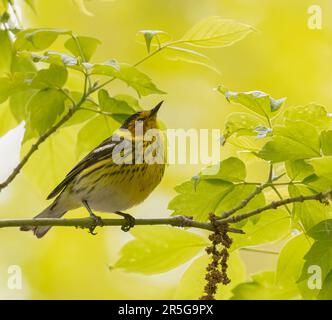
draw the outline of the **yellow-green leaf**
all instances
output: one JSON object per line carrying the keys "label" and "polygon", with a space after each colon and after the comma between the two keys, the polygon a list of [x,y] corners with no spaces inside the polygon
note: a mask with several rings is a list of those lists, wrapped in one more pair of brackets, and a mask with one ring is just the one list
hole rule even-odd
{"label": "yellow-green leaf", "polygon": [[223,19],[217,16],[213,16],[208,18],[201,21],[193,27],[182,37],[181,41],[182,41],[191,45],[203,47],[223,47],[231,45],[241,40],[254,30],[252,27],[248,25],[231,20]]}
{"label": "yellow-green leaf", "polygon": [[135,238],[126,244],[122,249],[120,255],[120,259],[116,262],[115,267],[123,269],[128,272],[136,272],[146,274],[156,274],[166,272],[181,265],[195,256],[207,245],[207,241],[200,236],[190,232],[170,227],[154,226],[153,228],[143,227],[135,227],[131,232]]}

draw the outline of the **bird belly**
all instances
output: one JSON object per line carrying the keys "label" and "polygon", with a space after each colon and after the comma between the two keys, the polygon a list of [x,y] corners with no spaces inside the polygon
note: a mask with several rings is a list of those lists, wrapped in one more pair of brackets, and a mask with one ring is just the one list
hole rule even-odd
{"label": "bird belly", "polygon": [[112,213],[118,211],[124,211],[144,201],[160,182],[164,172],[165,166],[158,164],[139,164],[135,165],[122,165],[116,170],[109,174],[105,173],[101,176],[92,176],[87,180],[94,181],[93,183],[86,181],[88,187],[83,190],[78,192],[76,191],[81,201],[86,200],[92,210]]}

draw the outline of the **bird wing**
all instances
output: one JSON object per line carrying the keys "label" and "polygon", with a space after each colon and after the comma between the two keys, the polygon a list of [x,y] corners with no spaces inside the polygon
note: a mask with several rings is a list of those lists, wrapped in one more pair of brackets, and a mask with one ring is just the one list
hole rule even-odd
{"label": "bird wing", "polygon": [[63,181],[48,195],[47,199],[52,199],[65,189],[68,184],[80,173],[87,168],[96,163],[112,156],[112,152],[114,148],[117,144],[121,142],[120,138],[115,140],[117,141],[113,141],[114,135],[105,140],[92,151],[84,158],[68,173]]}

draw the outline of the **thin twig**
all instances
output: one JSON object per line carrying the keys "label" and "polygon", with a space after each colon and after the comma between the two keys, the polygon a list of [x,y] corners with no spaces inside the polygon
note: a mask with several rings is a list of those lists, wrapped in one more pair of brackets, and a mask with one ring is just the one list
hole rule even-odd
{"label": "thin twig", "polygon": [[261,184],[261,185],[256,187],[256,188],[252,193],[248,195],[248,197],[241,201],[240,204],[231,210],[223,213],[219,219],[225,219],[231,216],[237,212],[242,209],[254,198],[259,194],[266,188],[270,186],[270,183],[265,183],[267,184]]}
{"label": "thin twig", "polygon": [[330,198],[332,194],[331,190],[328,190],[330,191],[318,193],[313,195],[293,197],[278,201],[274,201],[272,202],[268,205],[240,215],[234,216],[219,220],[220,223],[235,223],[246,219],[252,216],[257,215],[265,211],[273,209],[277,209],[279,207],[284,206],[288,204],[307,201],[319,201],[322,203],[326,203]]}

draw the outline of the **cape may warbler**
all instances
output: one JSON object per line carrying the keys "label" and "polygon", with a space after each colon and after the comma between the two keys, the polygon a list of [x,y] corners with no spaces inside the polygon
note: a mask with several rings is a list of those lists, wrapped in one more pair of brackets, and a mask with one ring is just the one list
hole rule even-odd
{"label": "cape may warbler", "polygon": [[[118,214],[126,218],[122,229],[126,231],[134,225],[134,218],[128,214],[120,212],[130,208],[146,199],[159,183],[163,176],[165,168],[164,151],[162,136],[158,129],[157,118],[157,113],[162,103],[161,102],[151,110],[137,112],[125,120],[120,129],[94,149],[71,170],[64,179],[49,195],[48,199],[56,197],[53,203],[34,218],[60,218],[68,211],[81,207],[85,207],[93,219],[97,222],[100,218],[94,215],[93,210]],[[22,227],[21,230],[25,231],[32,230],[39,239],[46,234],[50,227],[45,226],[37,227]]]}

